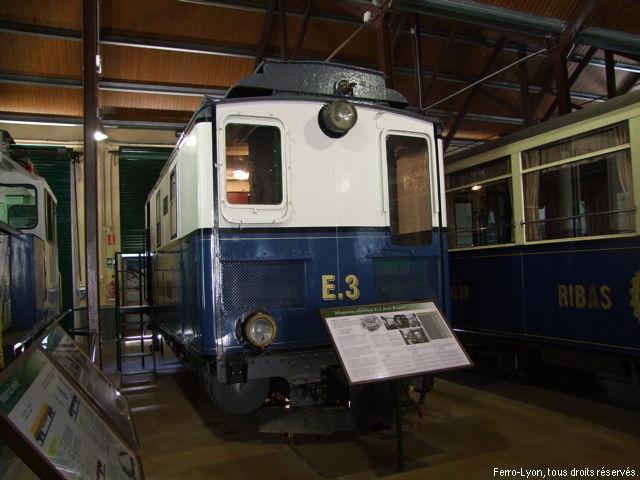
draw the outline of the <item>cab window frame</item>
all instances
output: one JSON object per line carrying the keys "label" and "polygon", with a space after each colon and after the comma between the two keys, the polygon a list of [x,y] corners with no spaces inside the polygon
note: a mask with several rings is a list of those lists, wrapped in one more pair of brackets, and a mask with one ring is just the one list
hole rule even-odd
{"label": "cab window frame", "polygon": [[[220,197],[220,210],[224,219],[230,223],[243,224],[279,223],[285,221],[289,214],[288,157],[288,149],[285,132],[286,128],[280,119],[249,115],[231,114],[223,118],[218,129],[218,153],[219,157],[218,174]],[[273,170],[269,169],[257,170],[248,165],[255,159],[267,160],[266,165],[271,166]],[[246,132],[246,138],[239,138],[242,142],[230,143],[235,137],[230,134],[232,129]],[[248,177],[236,179],[232,177],[234,169],[248,173]],[[250,135],[262,135],[266,140],[249,139]],[[253,173],[257,171],[263,177],[254,181]],[[273,153],[273,164],[268,163],[268,156]],[[248,168],[235,168],[243,162]],[[274,180],[271,184],[263,180],[270,177]],[[273,142],[269,145],[269,134],[273,134]],[[255,151],[251,151],[250,144],[254,145]],[[251,196],[258,197],[258,201],[252,200]],[[272,153],[268,150],[270,146],[274,148]],[[252,188],[263,189],[253,191]],[[267,201],[260,201],[266,197]]]}
{"label": "cab window frame", "polygon": [[[38,190],[36,186],[31,184],[12,184],[0,183],[0,186],[8,189],[16,188],[25,188],[32,191],[34,195],[30,195],[34,200],[34,204],[16,203],[6,207],[6,221],[2,220],[5,223],[13,228],[21,230],[30,230],[36,228],[40,222],[40,216],[38,212],[39,205]],[[32,206],[35,213],[34,221],[32,224],[19,226],[12,225],[9,220],[9,210],[15,205],[25,206],[24,205]]]}
{"label": "cab window frame", "polygon": [[[424,133],[399,130],[385,130],[381,136],[381,143],[384,177],[386,181],[384,192],[385,209],[388,213],[391,245],[395,247],[428,247],[433,245],[433,229],[438,226],[434,212],[438,203],[434,195],[436,190],[434,182],[437,174],[434,167],[435,155],[434,138]],[[399,169],[415,168],[412,164],[401,167],[398,163],[399,160],[414,157],[419,153],[418,143],[424,142],[424,150],[426,170],[426,176],[422,182],[414,176],[406,175],[403,184],[408,189],[418,187],[418,189],[426,187],[427,191],[422,193],[417,196],[405,197],[404,202],[400,202],[397,177]],[[406,214],[411,210],[422,211],[423,215],[418,217],[410,218]],[[427,208],[410,208],[420,204],[420,198],[426,199],[428,204]],[[403,146],[399,143],[403,138],[411,140]],[[422,226],[427,227],[420,230],[411,230]]]}

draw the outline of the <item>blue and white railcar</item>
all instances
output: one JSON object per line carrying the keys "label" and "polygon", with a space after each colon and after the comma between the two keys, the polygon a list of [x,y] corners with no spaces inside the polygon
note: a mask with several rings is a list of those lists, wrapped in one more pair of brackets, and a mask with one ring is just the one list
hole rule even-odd
{"label": "blue and white railcar", "polygon": [[386,89],[380,72],[326,63],[266,62],[252,75],[240,81],[223,100],[204,99],[148,197],[147,210],[155,323],[173,348],[200,369],[202,381],[216,403],[227,410],[241,414],[256,409],[276,386],[293,405],[317,404],[328,400],[323,370],[337,363],[318,308],[417,299],[434,299],[443,311],[447,310],[446,236],[440,189],[441,162],[435,125],[424,117],[402,109],[407,103],[399,93]]}
{"label": "blue and white railcar", "polygon": [[640,364],[640,167],[640,92],[636,91],[585,109],[521,131],[472,150],[446,158],[446,182],[451,272],[452,322],[470,352],[499,353],[493,360],[507,366],[523,366],[523,358],[543,359],[550,363],[632,376]]}
{"label": "blue and white railcar", "polygon": [[[58,264],[56,230],[56,199],[45,180],[14,161],[8,155],[8,149],[3,148],[0,157],[0,317],[2,321],[2,331],[3,361],[8,363],[27,346],[34,337],[60,313]],[[4,144],[6,132],[2,132]]]}

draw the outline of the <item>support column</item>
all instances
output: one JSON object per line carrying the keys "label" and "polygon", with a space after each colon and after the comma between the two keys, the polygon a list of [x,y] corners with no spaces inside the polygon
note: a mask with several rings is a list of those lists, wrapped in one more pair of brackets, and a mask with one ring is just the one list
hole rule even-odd
{"label": "support column", "polygon": [[97,113],[98,105],[98,83],[96,61],[98,50],[98,0],[83,0],[83,81],[84,103],[83,108],[84,124],[84,183],[86,264],[87,302],[88,339],[91,354],[95,353],[92,359],[102,369],[102,358],[99,303],[98,208],[97,157],[97,145],[94,136],[98,123]]}

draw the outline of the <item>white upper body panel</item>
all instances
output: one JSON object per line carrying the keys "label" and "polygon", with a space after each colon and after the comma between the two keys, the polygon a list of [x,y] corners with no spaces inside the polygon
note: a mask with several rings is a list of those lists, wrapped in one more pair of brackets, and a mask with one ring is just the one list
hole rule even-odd
{"label": "white upper body panel", "polygon": [[[236,227],[241,224],[256,226],[313,227],[353,226],[358,227],[383,227],[389,225],[386,173],[386,156],[385,139],[388,134],[421,136],[428,140],[431,169],[435,172],[434,132],[432,122],[364,106],[357,105],[358,122],[343,138],[332,138],[324,134],[318,124],[318,112],[324,103],[305,101],[282,101],[270,100],[223,103],[216,105],[217,143],[220,220],[220,227]],[[225,126],[236,122],[277,126],[281,130],[284,194],[280,205],[256,206],[232,204],[225,195],[227,176],[225,136]],[[434,195],[436,176],[431,174],[432,205],[438,204]],[[437,226],[437,212],[434,219]]]}
{"label": "white upper body panel", "polygon": [[[299,100],[276,100],[271,97],[247,101],[220,102],[215,105],[215,128],[207,119],[196,123],[183,138],[149,197],[152,245],[157,248],[157,227],[161,230],[161,245],[197,230],[214,227],[214,180],[218,201],[218,219],[220,228],[255,227],[389,227],[389,219],[386,144],[388,135],[419,137],[426,141],[430,172],[429,177],[433,226],[439,226],[439,206],[436,145],[433,125],[429,120],[357,104],[358,121],[348,133],[340,138],[332,138],[323,133],[318,123],[318,113],[325,103]],[[240,126],[237,131],[250,131],[255,126],[266,127],[279,144],[275,149],[282,160],[277,172],[281,194],[268,204],[247,204],[237,200],[233,195],[243,196],[243,192],[226,194],[234,188],[230,172],[233,167],[226,164],[236,153],[227,151],[227,129],[229,125]],[[171,210],[175,196],[177,200],[177,219],[173,227]],[[174,171],[176,179],[175,192],[171,193],[171,176]]]}

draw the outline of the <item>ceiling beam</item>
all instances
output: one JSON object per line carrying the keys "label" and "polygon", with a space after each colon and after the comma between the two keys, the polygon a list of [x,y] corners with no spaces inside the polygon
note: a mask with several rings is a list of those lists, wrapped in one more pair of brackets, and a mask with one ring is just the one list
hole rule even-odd
{"label": "ceiling beam", "polygon": [[562,33],[557,41],[551,40],[552,50],[552,58],[554,67],[559,115],[569,114],[571,110],[570,101],[570,87],[567,70],[566,56],[566,52],[568,45],[574,42],[579,32],[583,27],[586,21],[599,2],[601,0],[586,0],[576,6]]}
{"label": "ceiling beam", "polygon": [[[543,37],[559,37],[566,28],[566,22],[555,18],[528,13],[520,10],[501,7],[471,0],[397,0],[394,4],[395,8],[437,17],[479,25],[490,28]],[[640,50],[640,35],[596,27],[590,27],[576,34],[575,42],[597,47],[635,54]]]}
{"label": "ceiling beam", "polygon": [[608,99],[614,98],[617,94],[616,77],[614,66],[614,53],[606,49],[605,53],[605,57],[606,67],[605,72],[607,91],[607,95]]}
{"label": "ceiling beam", "polygon": [[[475,96],[479,89],[480,84],[473,87],[467,95],[464,103],[458,115],[455,119],[444,140],[443,145],[444,150],[446,150],[455,135],[471,104]],[[502,36],[495,47],[486,63],[480,75],[481,79],[487,76],[495,63],[506,41],[506,37]]]}
{"label": "ceiling beam", "polygon": [[[207,44],[117,35],[101,32],[100,37],[100,44],[139,48],[144,48],[200,54],[220,55],[233,57],[255,59],[255,51],[247,48],[241,48],[225,47]],[[81,32],[73,30],[14,22],[0,21],[0,32],[74,41],[81,41]],[[476,38],[457,34],[455,41],[459,43],[490,48],[496,47],[496,40]],[[308,18],[360,26],[362,22],[352,17],[342,17],[318,15],[311,14]],[[440,32],[429,29],[421,28],[421,36],[426,38],[447,41],[450,36],[450,32]],[[640,74],[640,65],[621,62],[616,62],[614,68]],[[605,68],[604,60],[593,58],[589,65]],[[290,7],[287,10],[287,15],[292,17],[305,15]],[[517,45],[507,43],[504,48],[505,52],[517,52]],[[635,61],[636,54],[620,51],[615,52],[620,55]],[[571,62],[580,63],[582,59],[581,55],[573,54],[567,60]],[[411,34],[410,28],[403,28],[403,33]],[[526,52],[533,53],[533,49]],[[265,12],[264,5],[261,11]]]}
{"label": "ceiling beam", "polygon": [[388,12],[383,9],[376,22],[375,21],[376,31],[378,52],[379,70],[385,74],[386,78],[386,87],[393,89],[394,87],[394,69],[393,54],[391,42],[390,25],[390,17]]}
{"label": "ceiling beam", "polygon": [[[571,75],[569,79],[569,87],[571,87],[577,80],[584,69],[589,63],[589,61],[593,56],[597,50],[595,47],[591,47],[585,55],[582,62],[581,62]],[[557,107],[558,103],[556,98],[543,117],[541,121],[547,121],[551,116]]]}
{"label": "ceiling beam", "polygon": [[[83,125],[83,117],[71,117],[55,115],[21,114],[4,112],[0,112],[0,123],[19,124],[28,124],[49,126],[80,127]],[[107,128],[134,129],[163,130],[172,130],[174,131],[184,129],[187,122],[173,122],[125,120],[111,119],[103,119],[101,123]],[[189,114],[193,112],[185,112]]]}
{"label": "ceiling beam", "polygon": [[[250,59],[255,59],[255,51],[247,48],[230,48],[201,44],[123,36],[119,36],[101,33],[101,43],[126,47],[145,48],[227,56]],[[41,36],[47,38],[58,38],[70,40],[80,40],[80,32],[33,25],[12,23],[0,21],[0,32]],[[468,84],[474,81],[467,76],[450,74],[440,74],[438,78],[445,81]],[[519,85],[510,82],[488,81],[483,85],[494,88],[503,88],[511,90],[519,90]],[[620,69],[640,73],[640,66],[616,62],[616,69]],[[572,92],[572,96],[578,99],[589,100],[596,100],[598,96],[580,92]],[[395,73],[401,75],[414,75],[413,69],[396,66]],[[539,87],[531,86],[531,93],[538,93],[542,91],[550,91],[548,86]],[[359,62],[358,66],[375,69],[376,65]],[[589,64],[604,67],[604,63],[593,59]],[[303,59],[321,61],[325,59],[307,56]],[[495,42],[488,42],[481,45],[495,47]],[[456,35],[456,41],[461,40],[462,36]],[[425,70],[425,75],[430,76],[431,72]],[[423,36],[425,31],[421,29],[421,33]],[[343,63],[351,63],[347,61]]]}
{"label": "ceiling beam", "polygon": [[[220,89],[180,85],[158,84],[150,84],[118,81],[98,80],[98,89],[104,91],[112,91],[132,93],[142,93],[168,95],[201,97],[207,95],[219,98],[224,97],[228,89]],[[0,83],[5,83],[49,87],[81,89],[82,85],[81,79],[74,79],[23,75],[4,73],[0,73]]]}
{"label": "ceiling beam", "polygon": [[[560,35],[564,29],[565,22],[559,19],[530,13],[471,0],[397,0],[392,4],[395,9],[484,26],[489,28],[510,31],[531,36],[551,37]],[[576,42],[604,49],[635,54],[640,50],[640,35],[597,27],[589,27],[578,34]],[[178,0],[187,3],[193,3],[217,7],[259,12],[265,12],[265,4],[248,0]],[[358,24],[362,22],[353,16],[321,12],[312,12],[311,18],[320,20],[351,24]],[[351,0],[351,3],[360,3],[365,8],[374,8],[370,0]],[[288,15],[304,17],[304,10],[289,8]],[[422,35],[436,35],[446,40],[446,33],[423,30]],[[516,47],[507,45],[506,48],[515,51]],[[474,43],[481,40],[471,39]],[[468,41],[461,37],[460,41]]]}
{"label": "ceiling beam", "polygon": [[294,51],[291,58],[294,61],[301,49],[308,27],[311,11],[312,6],[313,8],[313,0],[306,0],[303,21],[299,32],[298,37]]}
{"label": "ceiling beam", "polygon": [[523,116],[523,108],[519,108],[518,106],[514,105],[506,100],[501,96],[497,95],[480,85],[478,89],[478,93],[495,102],[501,105],[516,115]]}
{"label": "ceiling beam", "polygon": [[[530,125],[533,121],[531,108],[532,102],[530,92],[528,67],[526,61],[522,61],[519,65],[520,93],[522,108],[523,120],[525,125]],[[518,59],[521,60],[526,57],[526,49],[524,45],[518,45]]]}
{"label": "ceiling beam", "polygon": [[270,32],[272,22],[274,10],[275,10],[276,0],[269,0],[266,12],[263,23],[261,38],[255,54],[255,59],[256,65],[260,63],[263,59],[265,53],[268,40]]}
{"label": "ceiling beam", "polygon": [[[29,124],[51,125],[75,127],[82,126],[82,117],[73,117],[54,115],[41,115],[29,113],[22,114],[9,112],[0,112],[0,123]],[[102,123],[107,128],[136,129],[174,130],[180,130],[184,128],[187,122],[148,121],[132,120],[110,119],[103,119]],[[494,115],[468,112],[466,116],[466,120],[487,123],[491,123],[507,125],[523,125],[522,119],[518,117],[509,117]],[[439,109],[429,109],[429,117],[444,120],[454,118],[459,114],[455,111]],[[191,112],[184,112],[187,114],[193,113]]]}
{"label": "ceiling beam", "polygon": [[278,0],[279,21],[280,27],[280,60],[284,61],[288,60],[287,43],[287,36],[286,13],[286,9],[285,0]]}
{"label": "ceiling beam", "polygon": [[421,104],[425,103],[436,81],[441,73],[451,47],[456,39],[459,23],[455,23],[451,30],[447,43],[441,53],[437,63],[432,71],[428,82],[422,95]]}

